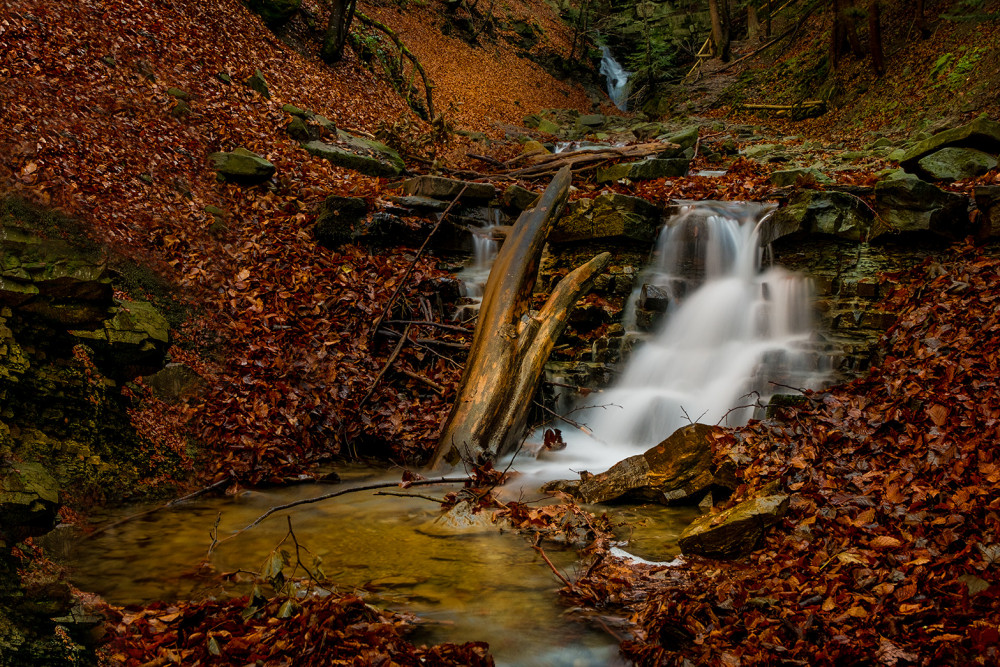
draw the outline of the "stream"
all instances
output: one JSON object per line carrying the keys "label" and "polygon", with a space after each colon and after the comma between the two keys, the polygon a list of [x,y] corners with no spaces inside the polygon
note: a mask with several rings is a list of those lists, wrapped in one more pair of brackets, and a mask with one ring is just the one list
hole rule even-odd
{"label": "stream", "polygon": [[[669,302],[663,324],[634,349],[618,383],[577,406],[574,418],[592,427],[590,436],[566,431],[568,447],[539,459],[519,458],[513,466],[522,473],[520,488],[502,490],[513,498],[540,499],[537,483],[552,479],[575,479],[579,470],[598,471],[654,445],[690,420],[738,425],[755,415],[779,384],[816,387],[824,380],[822,361],[812,349],[811,289],[806,279],[775,267],[764,267],[756,229],[769,210],[759,204],[711,203],[687,204],[664,228],[650,267],[641,276],[633,300],[655,287]],[[615,639],[604,629],[564,609],[556,592],[561,584],[523,536],[493,529],[457,534],[441,529],[438,505],[425,499],[388,496],[366,491],[282,512],[215,549],[211,563],[214,571],[256,570],[287,532],[287,514],[300,543],[323,559],[325,574],[339,586],[359,590],[374,604],[415,614],[425,621],[413,639],[418,643],[487,641],[499,665],[534,667],[583,667],[621,664]],[[241,593],[197,574],[218,516],[220,537],[232,535],[271,507],[327,493],[331,486],[318,484],[243,493],[235,497],[199,499],[120,524],[91,539],[81,540],[70,531],[47,538],[48,552],[71,567],[74,584],[120,605]],[[698,514],[697,508],[646,506],[615,510],[633,526],[624,548],[636,557],[662,564],[675,559],[679,534]],[[476,254],[464,276],[470,299],[478,295],[497,250],[488,226],[476,234]],[[400,474],[360,467],[337,469],[345,485],[398,480]],[[577,557],[574,551],[546,548],[556,567],[573,577]],[[109,522],[143,508],[129,508],[92,519]],[[420,493],[440,498],[452,487],[421,487]]]}

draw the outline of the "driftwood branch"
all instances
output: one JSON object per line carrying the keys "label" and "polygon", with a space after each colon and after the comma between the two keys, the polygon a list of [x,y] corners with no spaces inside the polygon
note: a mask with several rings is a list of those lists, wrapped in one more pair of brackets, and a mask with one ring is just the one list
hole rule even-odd
{"label": "driftwood branch", "polygon": [[632,146],[618,147],[610,147],[598,150],[590,150],[556,154],[546,153],[534,154],[527,157],[530,165],[507,171],[500,175],[522,178],[538,178],[555,174],[563,167],[568,167],[575,173],[616,159],[634,159],[652,156],[680,147],[676,144],[668,142],[651,142]]}
{"label": "driftwood branch", "polygon": [[398,357],[406,342],[411,325],[407,324],[399,340],[384,366],[382,368],[372,383],[367,392],[358,404],[357,409],[360,410],[367,402],[380,382],[382,378]]}

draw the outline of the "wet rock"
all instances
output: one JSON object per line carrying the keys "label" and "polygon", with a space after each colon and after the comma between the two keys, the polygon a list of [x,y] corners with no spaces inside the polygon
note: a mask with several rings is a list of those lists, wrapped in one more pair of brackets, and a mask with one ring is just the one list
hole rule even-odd
{"label": "wet rock", "polygon": [[968,199],[961,195],[945,191],[901,170],[896,170],[875,184],[875,209],[881,218],[896,232],[920,232],[929,231],[949,239],[961,239],[970,231],[967,213]]}
{"label": "wet rock", "polygon": [[1000,236],[1000,186],[977,186],[974,190],[974,197],[976,205],[983,216],[983,221],[978,234],[982,239]]}
{"label": "wet rock", "polygon": [[750,499],[718,514],[704,516],[694,521],[680,536],[679,545],[684,555],[698,555],[713,558],[736,558],[746,556],[756,548],[768,528],[778,522],[788,509],[789,497],[783,494],[775,494]]}
{"label": "wet rock", "polygon": [[276,167],[264,158],[244,148],[240,147],[231,152],[218,152],[208,155],[212,167],[223,179],[233,182],[245,184],[256,184],[269,180],[275,173]]}
{"label": "wet rock", "polygon": [[406,209],[423,212],[442,212],[447,209],[449,203],[429,197],[412,195],[414,196],[406,196],[390,197],[389,201]]}
{"label": "wet rock", "polygon": [[532,207],[539,196],[539,194],[517,185],[510,185],[504,192],[501,198],[501,203],[505,206],[520,211],[522,211]]}
{"label": "wet rock", "polygon": [[668,159],[648,158],[643,160],[615,165],[597,170],[596,181],[602,183],[615,182],[624,179],[633,181],[644,180],[652,180],[660,178],[678,178],[686,175],[691,162],[685,158],[674,158]]}
{"label": "wet rock", "polygon": [[659,207],[643,199],[619,194],[603,194],[593,199],[580,199],[570,204],[569,209],[557,222],[549,236],[550,243],[560,243],[611,239],[628,240],[651,244],[655,240],[662,212]]}
{"label": "wet rock", "polygon": [[[337,166],[353,170],[371,176],[391,177],[398,176],[406,167],[398,153],[377,141],[354,137],[338,130],[338,136],[350,147],[348,148],[315,140],[304,143],[302,147],[311,154],[327,160]],[[352,138],[344,141],[345,135]]]}
{"label": "wet rock", "polygon": [[644,284],[641,289],[640,296],[637,306],[644,310],[661,312],[665,312],[668,308],[672,300],[669,291],[660,286],[648,284]]}
{"label": "wet rock", "polygon": [[947,147],[921,158],[918,162],[920,171],[935,180],[951,182],[952,181],[973,178],[984,174],[997,166],[997,159],[993,156],[973,148]]}
{"label": "wet rock", "polygon": [[187,365],[180,363],[171,363],[155,373],[144,377],[143,381],[151,390],[155,396],[169,403],[176,403],[185,398],[196,395],[202,391],[207,385],[205,380]]}
{"label": "wet rock", "polygon": [[314,231],[318,241],[324,246],[335,249],[344,244],[352,242],[361,232],[362,223],[367,215],[367,202],[361,198],[346,197],[333,195],[328,197],[319,207]]}
{"label": "wet rock", "polygon": [[463,200],[492,201],[496,196],[496,190],[492,184],[472,182],[433,176],[419,176],[405,181],[401,184],[402,191],[408,195],[412,195],[447,200],[455,199],[464,188]]}
{"label": "wet rock", "polygon": [[588,503],[603,502],[625,497],[664,504],[680,502],[693,497],[700,499],[712,484],[714,476],[712,470],[713,452],[712,445],[713,435],[722,429],[701,424],[693,424],[679,429],[658,445],[641,454],[627,458],[605,472],[593,476],[581,483],[577,491],[580,498]]}
{"label": "wet rock", "polygon": [[981,117],[961,127],[949,129],[924,139],[908,150],[900,160],[900,165],[909,172],[919,169],[919,160],[945,147],[967,147],[992,153],[1000,152],[1000,124],[986,117]]}
{"label": "wet rock", "polygon": [[867,240],[872,231],[873,217],[868,209],[857,198],[843,193],[831,191],[801,190],[792,195],[787,204],[766,220],[761,229],[761,244],[765,245],[787,236],[801,236],[817,234],[830,235],[851,241]]}
{"label": "wet rock", "polygon": [[773,171],[768,180],[777,187],[784,187],[794,185],[801,180],[814,181],[817,183],[833,183],[832,179],[818,169],[812,168],[795,168],[791,169]]}
{"label": "wet rock", "polygon": [[14,542],[19,541],[30,535],[39,535],[51,530],[55,523],[59,502],[59,485],[41,464],[29,462],[15,462],[6,467],[0,467],[0,531]]}

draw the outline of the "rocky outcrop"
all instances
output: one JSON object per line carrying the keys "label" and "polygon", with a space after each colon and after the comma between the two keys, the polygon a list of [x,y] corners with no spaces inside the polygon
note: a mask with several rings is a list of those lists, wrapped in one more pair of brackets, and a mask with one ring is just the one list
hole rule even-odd
{"label": "rocky outcrop", "polygon": [[368,212],[367,202],[361,198],[337,196],[328,196],[318,209],[314,232],[318,241],[325,246],[332,248],[336,248],[345,243],[350,243],[361,234],[363,224]]}
{"label": "rocky outcrop", "polygon": [[288,21],[301,7],[302,0],[248,0],[248,5],[250,9],[259,15],[269,25],[273,27],[279,27]]}
{"label": "rocky outcrop", "polygon": [[558,221],[549,235],[549,243],[561,243],[612,239],[650,244],[655,241],[662,213],[659,207],[643,199],[619,194],[604,194],[591,199],[579,199],[571,203],[567,211]]}
{"label": "rocky outcrop", "polygon": [[56,481],[41,464],[32,462],[17,462],[7,465],[0,465],[0,537],[5,536],[11,543],[20,541],[31,535],[40,535],[52,529],[56,521],[56,513],[59,507],[59,486]]}
{"label": "rocky outcrop", "polygon": [[985,117],[981,117],[961,127],[949,129],[934,135],[921,141],[906,151],[899,161],[900,165],[908,171],[915,171],[919,173],[921,169],[920,160],[946,147],[966,147],[987,152],[993,155],[1000,151],[1000,124]]}
{"label": "rocky outcrop", "polygon": [[241,147],[231,152],[218,152],[208,155],[212,167],[222,179],[232,182],[251,185],[264,182],[270,179],[276,171],[276,167],[271,163],[259,155]]}
{"label": "rocky outcrop", "polygon": [[886,233],[929,232],[950,240],[958,240],[965,237],[970,230],[967,212],[968,200],[964,196],[946,191],[923,181],[915,175],[896,170],[875,184],[875,210],[890,228]]}
{"label": "rocky outcrop", "polygon": [[577,494],[584,502],[595,503],[623,498],[668,504],[701,499],[713,484],[713,436],[722,429],[701,424],[692,424],[679,429],[661,443],[643,453],[623,460],[605,472],[591,476],[580,483]]}
{"label": "rocky outcrop", "polygon": [[794,193],[786,204],[765,222],[761,230],[761,244],[768,244],[788,236],[800,237],[818,234],[828,235],[851,241],[869,240],[873,227],[873,217],[865,205],[857,198],[845,193],[805,189]]}
{"label": "rocky outcrop", "polygon": [[441,200],[453,200],[462,192],[462,200],[490,201],[496,198],[496,188],[490,183],[478,183],[425,175],[412,178],[402,182],[399,187],[407,195],[426,197]]}
{"label": "rocky outcrop", "polygon": [[934,180],[949,182],[977,177],[997,167],[997,160],[994,156],[972,148],[947,147],[921,158],[917,163],[920,170]]}
{"label": "rocky outcrop", "polygon": [[745,556],[755,549],[767,530],[781,519],[788,510],[789,496],[782,494],[774,494],[750,499],[717,514],[706,515],[694,521],[680,536],[679,545],[683,554],[703,556],[713,558],[736,558]]}
{"label": "rocky outcrop", "polygon": [[690,161],[684,158],[676,159],[668,159],[648,158],[643,160],[618,164],[597,170],[596,179],[598,183],[610,183],[622,180],[636,181],[683,177],[688,173]]}
{"label": "rocky outcrop", "polygon": [[1000,236],[1000,186],[977,186],[974,190],[974,198],[976,205],[982,216],[980,227],[977,235],[984,239],[993,238]]}
{"label": "rocky outcrop", "polygon": [[380,142],[362,137],[359,137],[337,130],[338,144],[332,144],[317,140],[308,141],[301,146],[311,154],[327,160],[336,166],[353,170],[371,176],[391,177],[398,176],[405,169],[405,164],[397,152]]}

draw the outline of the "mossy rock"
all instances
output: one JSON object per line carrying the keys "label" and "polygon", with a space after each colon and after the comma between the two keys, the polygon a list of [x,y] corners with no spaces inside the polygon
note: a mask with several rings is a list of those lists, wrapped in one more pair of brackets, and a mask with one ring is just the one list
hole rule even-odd
{"label": "mossy rock", "polygon": [[368,209],[365,200],[360,198],[337,196],[330,196],[320,206],[314,228],[314,232],[318,241],[324,246],[335,249],[346,243],[352,243],[362,232],[362,224],[367,216]]}
{"label": "mossy rock", "polygon": [[1000,124],[986,117],[980,117],[968,124],[947,130],[934,135],[924,138],[906,152],[900,160],[900,165],[909,172],[919,168],[919,161],[924,157],[945,147],[967,147],[995,154],[1000,151]]}
{"label": "mossy rock", "polygon": [[271,99],[271,95],[268,84],[261,70],[257,69],[254,74],[245,81],[244,84],[245,85],[261,95],[266,99]]}
{"label": "mossy rock", "polygon": [[54,526],[59,505],[59,484],[40,463],[28,462],[16,462],[5,468],[0,468],[0,527],[6,535],[18,541],[30,535],[44,534]]}
{"label": "mossy rock", "polygon": [[351,149],[315,140],[307,142],[301,146],[309,153],[327,160],[337,166],[353,170],[370,176],[391,177],[398,176],[406,166],[398,153],[377,141],[353,137],[347,142]]}
{"label": "mossy rock", "polygon": [[270,179],[276,171],[276,167],[264,158],[244,148],[240,147],[231,152],[218,152],[208,155],[212,167],[221,177],[228,181],[244,184],[255,184],[264,182]]}
{"label": "mossy rock", "polygon": [[303,0],[249,0],[248,4],[249,8],[260,16],[270,27],[279,27],[288,22],[301,7]]}
{"label": "mossy rock", "polygon": [[784,516],[789,506],[789,495],[775,494],[750,499],[720,513],[706,515],[694,521],[682,534],[678,542],[683,554],[725,559],[746,556],[757,547],[767,530]]}
{"label": "mossy rock", "polygon": [[604,194],[592,199],[578,199],[569,206],[569,210],[557,222],[547,238],[552,243],[562,243],[614,239],[644,243],[652,243],[655,239],[663,211],[657,206],[643,199],[619,194]]}

